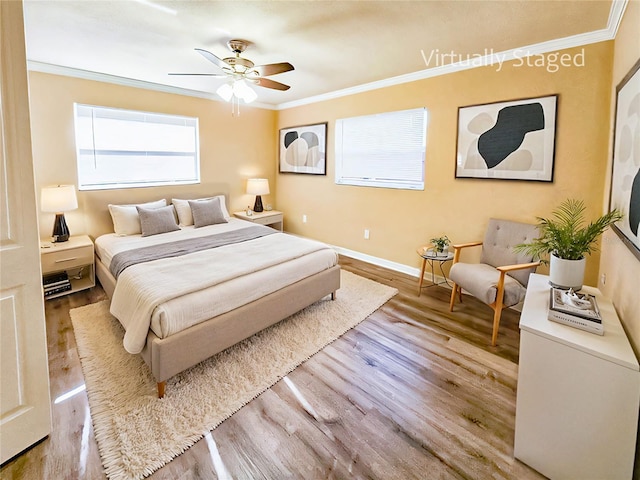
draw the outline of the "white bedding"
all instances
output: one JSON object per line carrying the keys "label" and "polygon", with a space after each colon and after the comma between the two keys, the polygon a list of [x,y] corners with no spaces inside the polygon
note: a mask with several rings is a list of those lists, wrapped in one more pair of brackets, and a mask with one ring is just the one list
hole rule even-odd
{"label": "white bedding", "polygon": [[[322,243],[281,233],[275,233],[258,239],[189,254],[184,256],[153,261],[129,267],[119,276],[111,303],[111,313],[118,318],[125,328],[124,348],[131,353],[139,353],[144,346],[149,328],[158,336],[163,338],[196,324],[243,305],[337,264],[337,255],[334,250]],[[96,251],[102,262],[108,267],[114,255],[124,250],[228,231],[253,224],[237,219],[230,219],[229,223],[200,228],[186,227],[179,231],[147,237],[136,235],[120,237],[110,233],[96,239]]]}

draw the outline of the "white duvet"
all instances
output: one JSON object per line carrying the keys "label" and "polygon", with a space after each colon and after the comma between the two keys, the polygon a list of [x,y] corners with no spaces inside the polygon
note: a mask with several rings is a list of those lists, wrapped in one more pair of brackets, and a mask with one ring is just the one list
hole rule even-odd
{"label": "white duvet", "polygon": [[[125,327],[124,348],[131,353],[139,353],[143,348],[150,328],[161,338],[231,310],[337,264],[337,254],[326,244],[281,233],[275,233],[261,238],[172,258],[162,259],[131,266],[124,270],[117,281],[111,304],[111,312]],[[125,249],[136,248],[164,241],[174,241],[180,237],[200,236],[215,233],[217,225],[198,229],[187,228],[180,231],[143,238],[139,236],[119,237],[112,235],[99,238],[96,242],[100,258],[107,266],[115,254]],[[219,225],[222,232],[252,224],[233,218],[228,224]]]}

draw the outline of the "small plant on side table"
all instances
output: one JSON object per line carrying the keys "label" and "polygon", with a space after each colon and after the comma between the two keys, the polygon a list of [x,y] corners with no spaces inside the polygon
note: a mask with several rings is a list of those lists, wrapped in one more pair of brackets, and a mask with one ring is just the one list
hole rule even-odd
{"label": "small plant on side table", "polygon": [[447,248],[450,244],[450,239],[445,235],[443,236],[431,238],[430,242],[433,247],[433,250],[436,255],[442,255],[446,252]]}

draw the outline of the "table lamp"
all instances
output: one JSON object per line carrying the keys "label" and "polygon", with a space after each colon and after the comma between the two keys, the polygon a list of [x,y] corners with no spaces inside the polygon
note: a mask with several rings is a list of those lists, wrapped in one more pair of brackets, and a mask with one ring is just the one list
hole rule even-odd
{"label": "table lamp", "polygon": [[261,195],[266,195],[270,193],[268,179],[260,178],[256,178],[254,179],[248,179],[247,184],[247,194],[256,195],[253,211],[258,212],[263,212],[263,207],[261,197]]}
{"label": "table lamp", "polygon": [[41,210],[44,212],[56,213],[52,234],[53,242],[64,242],[69,240],[69,230],[65,221],[64,212],[76,209],[78,207],[75,189],[74,185],[58,185],[54,186],[43,187],[41,193]]}

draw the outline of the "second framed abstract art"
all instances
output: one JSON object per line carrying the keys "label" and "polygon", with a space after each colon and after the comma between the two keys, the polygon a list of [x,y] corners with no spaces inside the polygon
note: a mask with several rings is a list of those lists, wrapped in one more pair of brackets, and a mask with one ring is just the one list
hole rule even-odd
{"label": "second framed abstract art", "polygon": [[554,167],[557,94],[543,97],[462,107],[458,111],[458,126],[457,149],[455,178],[464,178],[523,180],[552,182]]}
{"label": "second framed abstract art", "polygon": [[327,123],[317,124],[286,128],[280,129],[279,142],[279,173],[296,173],[322,175],[326,175],[326,151]]}

